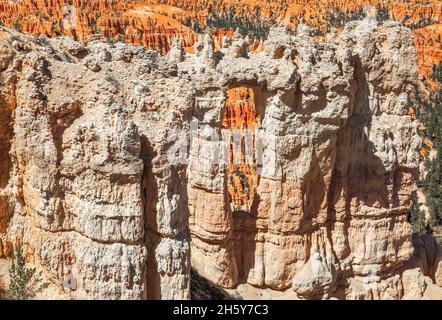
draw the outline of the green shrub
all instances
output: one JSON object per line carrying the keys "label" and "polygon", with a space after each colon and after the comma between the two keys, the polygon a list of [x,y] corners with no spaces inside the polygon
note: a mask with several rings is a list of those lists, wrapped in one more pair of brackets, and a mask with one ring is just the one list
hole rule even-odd
{"label": "green shrub", "polygon": [[42,276],[42,272],[37,273],[36,268],[27,268],[25,259],[23,255],[23,251],[21,247],[17,247],[13,255],[12,264],[9,270],[10,278],[10,285],[7,291],[6,296],[7,299],[16,300],[28,300],[33,298],[44,290],[49,286],[49,283],[43,281]]}

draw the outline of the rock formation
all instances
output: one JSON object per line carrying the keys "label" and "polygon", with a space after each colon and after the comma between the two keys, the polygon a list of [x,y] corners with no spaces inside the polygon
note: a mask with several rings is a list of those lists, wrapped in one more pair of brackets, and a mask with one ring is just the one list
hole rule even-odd
{"label": "rock formation", "polygon": [[[63,1],[21,0],[0,0],[0,23],[12,28],[20,29],[29,34],[49,36],[66,35],[75,37],[84,42],[97,38],[107,41],[121,41],[157,50],[164,54],[169,51],[174,38],[178,38],[181,44],[187,51],[192,52],[192,47],[200,38],[200,33],[207,27],[207,18],[212,18],[216,16],[233,14],[233,18],[245,21],[253,21],[262,28],[261,24],[288,26],[295,30],[299,23],[306,23],[321,33],[327,33],[331,27],[341,28],[344,22],[360,18],[368,8],[375,7],[384,10],[395,20],[415,29],[414,31],[421,76],[430,77],[433,65],[441,62],[441,41],[442,5],[440,0],[381,1],[377,0],[294,0],[260,1],[251,0],[229,1],[220,0],[216,2],[203,0],[190,1],[168,0],[168,5],[164,5],[164,0],[93,0],[87,1],[79,0]],[[236,23],[227,20],[215,27],[214,37],[219,43],[224,34],[229,34],[237,27]],[[254,42],[255,49],[259,48],[259,41]]]}
{"label": "rock formation", "polygon": [[249,52],[247,42],[238,34],[224,41],[219,52],[210,34],[195,44],[194,54],[186,54],[176,40],[167,56],[121,43],[111,44],[92,41],[85,47],[69,38],[35,38],[2,28],[0,32],[0,257],[9,257],[14,246],[22,244],[29,259],[42,269],[49,278],[75,298],[136,299],[189,299],[190,267],[219,287],[231,288],[241,283],[277,290],[294,290],[300,298],[324,297],[389,299],[442,297],[440,285],[441,266],[435,247],[424,242],[418,255],[413,255],[412,231],[407,218],[418,169],[421,139],[417,131],[418,124],[407,115],[408,97],[418,78],[417,58],[411,31],[392,21],[381,24],[369,19],[348,24],[342,33],[331,35],[326,43],[316,41],[308,27],[300,25],[295,34],[273,28],[262,53]]}

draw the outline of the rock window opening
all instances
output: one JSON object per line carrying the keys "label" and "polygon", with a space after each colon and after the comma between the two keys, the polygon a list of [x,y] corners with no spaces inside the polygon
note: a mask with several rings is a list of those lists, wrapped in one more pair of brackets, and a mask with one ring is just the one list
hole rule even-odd
{"label": "rock window opening", "polygon": [[255,108],[255,94],[252,88],[244,87],[235,87],[227,91],[227,98],[222,125],[224,138],[229,142],[229,149],[227,171],[227,190],[230,200],[232,211],[241,211],[249,212],[252,205],[258,183],[257,160],[257,151],[256,131],[260,126],[261,120]]}

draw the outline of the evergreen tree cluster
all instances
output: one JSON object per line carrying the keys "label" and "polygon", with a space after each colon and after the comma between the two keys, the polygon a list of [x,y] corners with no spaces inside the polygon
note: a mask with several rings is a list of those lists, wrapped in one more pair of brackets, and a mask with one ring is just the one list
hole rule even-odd
{"label": "evergreen tree cluster", "polygon": [[238,29],[241,34],[245,36],[248,35],[251,39],[256,40],[266,40],[269,33],[270,27],[276,24],[276,22],[272,20],[267,20],[262,17],[259,6],[257,7],[255,13],[253,14],[253,18],[249,18],[237,16],[233,7],[228,13],[222,13],[212,12],[212,15],[208,16],[206,23],[207,27],[217,29],[221,29],[234,30]]}
{"label": "evergreen tree cluster", "polygon": [[272,26],[276,25],[276,21],[272,19],[266,19],[261,15],[260,8],[257,6],[255,13],[250,18],[238,15],[236,13],[234,8],[232,8],[227,12],[218,13],[214,8],[211,13],[207,18],[205,27],[199,24],[196,19],[190,20],[185,20],[184,24],[192,29],[195,33],[202,33],[206,27],[210,29],[218,29],[234,31],[238,29],[243,36],[248,36],[253,40],[266,40],[268,37],[269,31]]}
{"label": "evergreen tree cluster", "polygon": [[366,15],[364,9],[360,8],[353,12],[346,12],[340,8],[338,7],[331,7],[327,19],[327,23],[328,27],[340,28],[345,26],[345,24],[351,21],[359,20],[363,19]]}
{"label": "evergreen tree cluster", "polygon": [[[426,128],[426,136],[431,139],[433,146],[437,153],[434,157],[426,159],[425,164],[427,172],[426,176],[419,183],[426,196],[426,200],[430,211],[433,226],[442,226],[442,137],[442,87],[435,92],[430,94],[429,99],[423,99],[417,96],[419,107],[415,109],[417,117],[422,121]],[[434,68],[433,73],[433,79],[442,84],[442,65]]]}
{"label": "evergreen tree cluster", "polygon": [[422,19],[417,22],[410,22],[412,21],[412,17],[408,16],[407,15],[403,21],[403,23],[411,29],[413,30],[436,24],[439,22],[434,20],[430,17],[426,17]]}
{"label": "evergreen tree cluster", "polygon": [[[327,19],[328,28],[332,27],[337,28],[344,27],[346,23],[353,21],[364,19],[367,15],[366,8],[360,8],[355,10],[351,12],[347,12],[338,7],[331,7]],[[390,13],[388,7],[383,7],[381,8],[377,8],[376,13],[376,21],[383,22],[388,20],[391,18]]]}
{"label": "evergreen tree cluster", "polygon": [[391,19],[390,12],[389,14],[389,9],[385,7],[386,8],[379,8],[376,15],[377,21],[384,22],[382,21],[386,21],[390,19]]}

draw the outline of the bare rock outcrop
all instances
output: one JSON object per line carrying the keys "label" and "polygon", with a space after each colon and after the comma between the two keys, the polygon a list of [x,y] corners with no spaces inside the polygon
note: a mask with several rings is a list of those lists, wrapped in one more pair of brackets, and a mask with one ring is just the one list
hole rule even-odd
{"label": "bare rock outcrop", "polygon": [[[326,43],[318,43],[303,26],[293,35],[274,28],[261,53],[247,52],[248,42],[237,34],[217,52],[210,35],[195,45],[195,54],[185,54],[176,41],[169,56],[129,45],[91,42],[85,48],[64,37],[43,41],[2,28],[0,32],[0,170],[0,256],[9,257],[14,246],[22,243],[29,258],[74,298],[139,299],[188,299],[191,264],[203,278],[228,289],[242,283],[275,290],[294,290],[299,297],[386,298],[428,297],[428,287],[434,297],[442,291],[421,267],[406,270],[405,265],[413,256],[412,233],[407,217],[416,180],[421,140],[417,130],[418,123],[406,115],[408,96],[418,78],[418,69],[411,31],[391,21],[381,25],[370,19],[348,24],[343,32],[335,35]],[[244,192],[239,198],[251,201],[244,207],[232,202],[232,192]],[[229,90],[238,90],[242,103],[228,103]],[[224,114],[228,105],[247,111],[245,115],[232,113]],[[229,180],[241,186],[229,192]],[[441,271],[436,267],[431,270],[433,279]]]}

